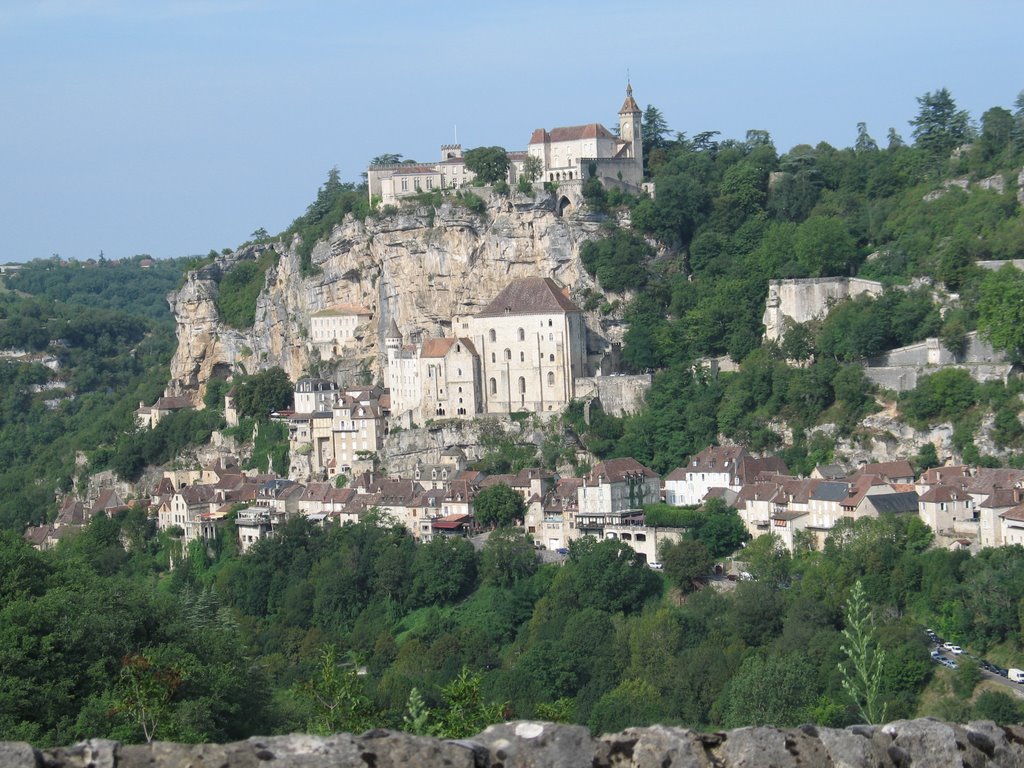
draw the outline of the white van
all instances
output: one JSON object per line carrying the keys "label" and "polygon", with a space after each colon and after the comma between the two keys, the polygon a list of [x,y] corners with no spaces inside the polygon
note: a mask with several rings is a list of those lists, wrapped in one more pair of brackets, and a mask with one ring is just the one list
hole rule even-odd
{"label": "white van", "polygon": [[1014,682],[1024,683],[1024,670],[1019,669],[1015,668],[1010,668],[1008,671],[1008,679]]}

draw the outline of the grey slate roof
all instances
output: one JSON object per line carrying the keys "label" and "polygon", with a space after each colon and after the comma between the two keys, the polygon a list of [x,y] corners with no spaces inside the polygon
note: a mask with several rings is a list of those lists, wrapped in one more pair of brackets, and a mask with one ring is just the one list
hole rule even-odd
{"label": "grey slate roof", "polygon": [[821,481],[815,488],[810,497],[815,500],[839,502],[845,500],[849,495],[849,485],[844,482],[839,482]]}
{"label": "grey slate roof", "polygon": [[483,310],[478,313],[476,317],[492,317],[497,316],[579,312],[580,308],[566,296],[561,288],[550,278],[530,277],[515,280],[503,289]]}
{"label": "grey slate roof", "polygon": [[886,494],[871,495],[867,497],[870,504],[880,513],[918,513],[918,494],[914,491]]}

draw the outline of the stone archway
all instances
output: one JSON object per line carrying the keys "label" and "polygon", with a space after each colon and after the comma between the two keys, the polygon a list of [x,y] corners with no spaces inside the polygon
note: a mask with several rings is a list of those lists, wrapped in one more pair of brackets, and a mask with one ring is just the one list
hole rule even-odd
{"label": "stone archway", "polygon": [[573,209],[573,205],[568,196],[564,195],[559,198],[559,199],[556,205],[556,215],[561,217],[567,213],[571,213]]}

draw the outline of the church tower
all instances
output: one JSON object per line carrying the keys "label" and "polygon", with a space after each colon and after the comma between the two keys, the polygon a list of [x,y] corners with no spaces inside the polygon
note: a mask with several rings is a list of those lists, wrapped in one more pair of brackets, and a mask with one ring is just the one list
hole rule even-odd
{"label": "church tower", "polygon": [[619,112],[619,137],[623,140],[630,142],[629,156],[635,159],[641,171],[639,176],[642,180],[643,155],[642,132],[642,116],[641,111],[633,97],[631,84],[627,82],[626,97]]}

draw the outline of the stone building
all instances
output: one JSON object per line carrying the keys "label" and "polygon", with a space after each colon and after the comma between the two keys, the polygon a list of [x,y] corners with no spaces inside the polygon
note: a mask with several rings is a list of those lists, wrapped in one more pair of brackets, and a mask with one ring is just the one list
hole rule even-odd
{"label": "stone building", "polygon": [[362,470],[382,447],[386,429],[386,410],[382,404],[383,392],[378,388],[355,388],[341,391],[335,382],[319,379],[300,379],[295,386],[294,411],[282,414],[288,426],[289,434],[290,475],[300,477],[317,476],[332,478],[339,474],[352,474]]}
{"label": "stone building", "polygon": [[[372,166],[367,170],[367,177],[370,202],[379,199],[382,205],[395,205],[403,198],[421,193],[442,190],[454,190],[472,184],[476,174],[466,168],[461,144],[441,145],[441,159],[436,163],[400,163]],[[517,182],[526,156],[526,152],[509,152],[509,173],[507,181],[511,185]]]}
{"label": "stone building", "polygon": [[566,291],[549,278],[524,278],[511,282],[485,308],[473,316],[452,319],[456,336],[403,345],[397,326],[393,321],[385,338],[392,413],[415,422],[437,418],[471,418],[482,413],[505,414],[520,411],[540,413],[562,411],[575,396],[575,381],[586,375],[586,330],[581,310],[568,297]]}
{"label": "stone building", "polygon": [[643,178],[643,145],[641,125],[642,113],[633,97],[631,84],[627,84],[626,97],[619,111],[619,132],[617,136],[599,123],[548,129],[539,128],[534,131],[529,143],[528,154],[541,160],[543,167],[543,180],[549,182],[578,182],[591,178],[596,178],[607,184],[640,188]]}
{"label": "stone building", "polygon": [[[594,177],[607,186],[615,186],[636,191],[641,190],[643,179],[642,112],[633,97],[631,84],[627,84],[626,97],[619,111],[618,136],[599,123],[534,130],[526,152],[508,152],[509,164],[508,184],[517,184],[528,156],[540,159],[542,171],[540,181],[572,186]],[[372,166],[366,171],[370,201],[379,200],[382,205],[395,205],[403,198],[423,192],[458,189],[473,182],[475,174],[466,168],[461,144],[441,146],[441,159],[436,163],[400,163]]]}
{"label": "stone building", "polygon": [[327,358],[339,355],[344,348],[356,342],[360,335],[358,330],[372,318],[372,312],[364,307],[351,304],[346,304],[313,313],[310,317],[310,338],[322,357]]}

